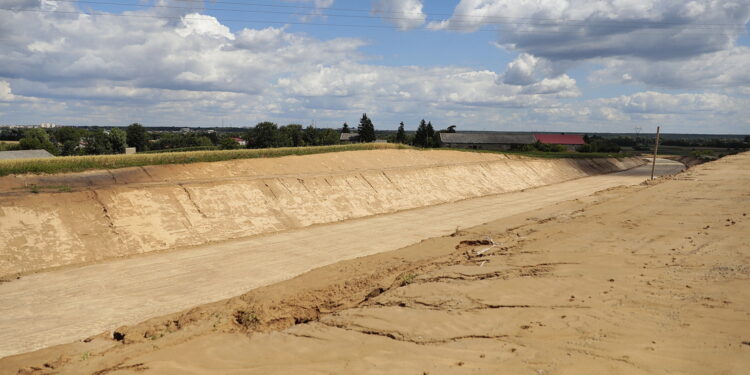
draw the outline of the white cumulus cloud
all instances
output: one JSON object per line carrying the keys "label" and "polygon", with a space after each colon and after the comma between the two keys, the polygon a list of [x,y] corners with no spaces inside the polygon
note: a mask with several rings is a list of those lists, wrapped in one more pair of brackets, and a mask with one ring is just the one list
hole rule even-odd
{"label": "white cumulus cloud", "polygon": [[9,82],[2,80],[0,80],[0,101],[12,101],[14,98]]}
{"label": "white cumulus cloud", "polygon": [[376,0],[373,4],[372,12],[380,16],[385,20],[403,30],[413,29],[423,25],[426,19],[426,15],[423,11],[423,5],[421,0]]}

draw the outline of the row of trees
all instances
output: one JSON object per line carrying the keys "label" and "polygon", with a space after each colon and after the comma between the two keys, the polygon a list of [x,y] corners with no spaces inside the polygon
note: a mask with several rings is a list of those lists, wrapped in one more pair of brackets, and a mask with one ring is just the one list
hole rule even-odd
{"label": "row of trees", "polygon": [[43,129],[37,128],[27,130],[19,142],[19,149],[43,149],[54,155],[76,155],[89,154],[94,155],[101,154],[124,153],[127,144],[125,131],[116,128],[106,131],[102,129],[91,131],[69,127],[61,127],[51,134]]}
{"label": "row of trees", "polygon": [[[388,141],[394,143],[410,144],[419,147],[440,147],[441,143],[439,134],[442,132],[455,133],[455,125],[440,131],[436,131],[431,123],[422,119],[414,135],[412,136],[406,134],[404,122],[400,122],[396,133],[388,137]],[[373,142],[376,138],[374,126],[370,118],[364,113],[357,128],[360,142]],[[350,129],[347,123],[343,123],[342,133],[350,133]]]}
{"label": "row of trees", "polygon": [[248,130],[242,137],[247,143],[248,148],[290,147],[338,144],[339,140],[339,133],[333,129],[319,129],[311,125],[305,128],[298,124],[292,124],[280,127],[276,124],[271,122],[261,122],[254,127]]}
{"label": "row of trees", "polygon": [[130,124],[125,130],[118,128],[89,130],[85,128],[71,127],[63,127],[51,129],[34,128],[30,129],[0,129],[0,139],[20,141],[14,149],[44,149],[53,154],[61,156],[111,154],[124,153],[127,146],[135,147],[138,152],[167,150],[212,149],[234,149],[242,147],[236,139],[245,139],[248,148],[283,147],[293,147],[311,145],[329,145],[339,143],[339,133],[333,129],[320,129],[310,126],[305,128],[297,124],[282,126],[269,122],[262,122],[245,132],[223,133],[201,131],[180,133],[176,132],[159,132],[149,131],[139,123]]}

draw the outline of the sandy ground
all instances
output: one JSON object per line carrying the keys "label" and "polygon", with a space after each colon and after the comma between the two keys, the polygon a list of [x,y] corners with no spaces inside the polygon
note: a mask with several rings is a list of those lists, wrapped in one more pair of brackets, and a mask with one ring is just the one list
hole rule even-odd
{"label": "sandy ground", "polygon": [[480,225],[450,236],[435,238],[398,250],[329,265],[236,298],[118,330],[120,342],[98,337],[90,341],[0,360],[0,368],[11,374],[23,367],[21,373],[212,374],[366,373],[379,374],[745,374],[750,366],[750,242],[750,154],[741,154],[696,167],[674,178],[647,184],[613,189]]}
{"label": "sandy ground", "polygon": [[[366,218],[208,246],[31,275],[0,285],[0,356],[11,355],[77,340],[125,325],[199,305],[239,295],[251,289],[288,279],[315,268],[339,261],[402,248],[428,238],[447,235],[454,232],[458,227],[465,228],[568,200],[586,196],[597,191],[620,185],[637,184],[647,178],[651,167],[640,167],[619,173],[590,177],[515,193],[501,194]],[[658,165],[657,174],[672,174],[681,170],[682,164],[662,159]]]}
{"label": "sandy ground", "polygon": [[443,150],[372,150],[181,165],[167,165],[51,175],[0,176],[0,279],[56,268],[76,266],[153,252],[166,251],[399,211],[542,186],[588,176],[625,170],[643,164],[641,158],[553,159],[515,157],[492,153],[478,153]]}

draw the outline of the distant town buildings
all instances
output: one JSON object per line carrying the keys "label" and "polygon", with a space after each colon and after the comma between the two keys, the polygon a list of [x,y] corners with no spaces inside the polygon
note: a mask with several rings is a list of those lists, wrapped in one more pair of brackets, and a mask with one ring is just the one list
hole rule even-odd
{"label": "distant town buildings", "polygon": [[244,147],[247,146],[247,141],[245,139],[237,137],[233,137],[232,139],[239,144],[239,145]]}
{"label": "distant town buildings", "polygon": [[452,148],[484,149],[493,150],[508,150],[517,145],[530,145],[536,143],[536,138],[531,134],[513,134],[491,133],[444,133],[440,132],[440,139],[444,146]]}
{"label": "distant town buildings", "polygon": [[54,123],[50,122],[43,122],[43,123],[31,125],[27,125],[7,124],[0,124],[0,128],[9,128],[14,129],[12,128],[22,129],[41,128],[48,129],[52,128],[56,128],[58,126]]}
{"label": "distant town buildings", "polygon": [[445,147],[458,148],[480,149],[497,150],[510,150],[512,147],[522,145],[531,145],[538,142],[543,144],[556,145],[560,145],[573,152],[576,147],[584,144],[584,138],[580,135],[564,134],[516,134],[494,133],[440,133],[441,141]]}
{"label": "distant town buildings", "polygon": [[361,140],[358,133],[341,133],[340,136],[340,142],[345,143],[357,143]]}
{"label": "distant town buildings", "polygon": [[534,136],[539,143],[546,144],[561,145],[566,147],[570,151],[575,151],[576,147],[586,144],[582,135],[564,134],[534,134]]}

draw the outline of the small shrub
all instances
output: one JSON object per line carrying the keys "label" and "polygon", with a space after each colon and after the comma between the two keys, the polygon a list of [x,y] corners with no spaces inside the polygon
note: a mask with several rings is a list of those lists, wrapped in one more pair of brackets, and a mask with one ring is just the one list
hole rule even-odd
{"label": "small shrub", "polygon": [[413,273],[405,273],[407,274],[402,274],[400,277],[401,282],[401,286],[405,286],[411,284],[416,280],[417,274]]}
{"label": "small shrub", "polygon": [[251,327],[259,323],[259,319],[255,312],[251,310],[248,311],[244,310],[240,310],[235,313],[235,321],[240,325],[246,327]]}

